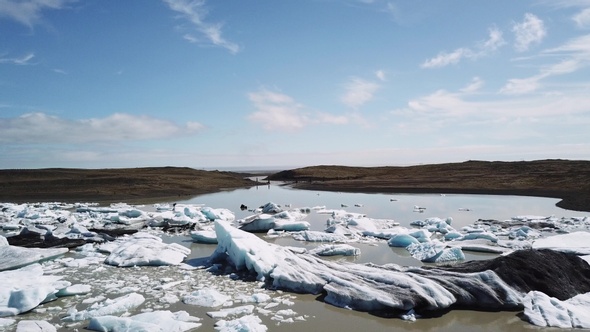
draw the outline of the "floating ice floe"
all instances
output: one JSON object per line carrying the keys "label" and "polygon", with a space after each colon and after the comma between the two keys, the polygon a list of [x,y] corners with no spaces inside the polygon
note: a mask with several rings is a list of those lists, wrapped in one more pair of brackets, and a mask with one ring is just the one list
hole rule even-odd
{"label": "floating ice floe", "polygon": [[108,299],[99,303],[95,303],[85,310],[78,311],[74,308],[71,309],[69,315],[61,319],[66,322],[74,322],[81,321],[96,317],[105,316],[121,313],[134,309],[141,305],[145,300],[143,295],[136,293],[132,293],[113,299]]}
{"label": "floating ice floe", "polygon": [[317,247],[309,251],[309,253],[314,254],[321,256],[334,256],[338,255],[343,256],[357,256],[361,254],[360,249],[346,244],[325,244]]}
{"label": "floating ice floe", "polygon": [[233,320],[221,320],[215,323],[215,330],[222,332],[239,332],[243,331],[256,332],[264,332],[269,329],[263,324],[260,318],[254,315],[247,315]]}
{"label": "floating ice floe", "polygon": [[88,329],[96,331],[160,331],[179,332],[186,331],[198,328],[202,325],[199,318],[190,316],[187,312],[183,311],[174,312],[168,311],[156,311],[138,314],[128,317],[106,316],[92,317],[89,322]]}
{"label": "floating ice floe", "polygon": [[199,231],[192,231],[190,234],[193,242],[199,243],[210,244],[217,244],[217,240],[215,231],[211,230],[203,230]]}
{"label": "floating ice floe", "polygon": [[533,248],[538,249],[545,248],[565,252],[573,253],[577,255],[590,255],[590,232],[579,231],[567,234],[562,234],[544,238],[538,239],[533,242]]}
{"label": "floating ice floe", "polygon": [[[39,248],[26,248],[8,245],[0,245],[0,271],[15,269],[46,260],[52,259],[63,255],[68,252],[68,248],[49,248],[45,249]],[[0,241],[4,242],[5,238],[0,235]]]}
{"label": "floating ice floe", "polygon": [[207,288],[209,289],[200,289],[188,294],[183,297],[183,302],[187,304],[206,307],[216,307],[220,306],[229,301],[232,298],[228,296],[217,291],[218,290]]}
{"label": "floating ice floe", "polygon": [[16,332],[53,332],[57,331],[56,327],[46,321],[38,320],[22,320],[17,323]]}
{"label": "floating ice floe", "polygon": [[190,249],[175,243],[169,244],[165,244],[160,237],[144,232],[139,232],[129,236],[119,238],[112,242],[106,243],[100,246],[99,250],[110,253],[108,257],[104,260],[106,264],[123,267],[136,266],[149,266],[176,265],[181,263],[191,251]]}
{"label": "floating ice floe", "polygon": [[410,244],[406,248],[413,257],[423,262],[438,263],[465,260],[465,256],[461,249],[457,247],[448,247],[446,243],[441,242],[437,240],[431,242]]}
{"label": "floating ice floe", "polygon": [[6,271],[0,272],[0,317],[14,316],[32,309],[43,303],[56,299],[58,292],[70,286],[70,282],[62,280],[62,277],[58,276],[45,275],[41,265],[37,264],[32,264],[16,270]]}

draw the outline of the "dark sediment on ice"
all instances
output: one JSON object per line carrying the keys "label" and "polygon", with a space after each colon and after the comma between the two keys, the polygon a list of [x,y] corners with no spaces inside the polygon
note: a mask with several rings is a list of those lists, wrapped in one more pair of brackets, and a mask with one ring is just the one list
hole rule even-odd
{"label": "dark sediment on ice", "polygon": [[514,252],[506,256],[501,256],[491,260],[471,261],[453,265],[435,267],[448,271],[467,273],[479,272],[489,270],[493,271],[510,286],[524,293],[535,290],[540,291],[550,296],[561,300],[565,300],[579,294],[590,292],[590,266],[586,261],[575,255],[546,249],[537,250],[522,250]]}

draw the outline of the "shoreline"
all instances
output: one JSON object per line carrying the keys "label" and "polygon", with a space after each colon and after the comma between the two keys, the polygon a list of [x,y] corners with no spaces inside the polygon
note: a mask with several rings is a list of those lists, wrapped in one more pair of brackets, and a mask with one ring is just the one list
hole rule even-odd
{"label": "shoreline", "polygon": [[442,193],[459,194],[504,195],[543,197],[559,199],[555,206],[572,211],[590,212],[590,161],[542,160],[526,162],[495,162],[471,161],[460,163],[438,164],[398,167],[394,166],[380,167],[313,166],[277,172],[273,174],[207,171],[184,167],[154,167],[111,169],[32,169],[0,170],[0,201],[16,203],[35,202],[91,202],[103,204],[123,202],[157,203],[165,201],[186,200],[200,195],[261,185],[267,183],[254,181],[247,177],[255,177],[263,181],[279,181],[296,189],[320,191],[393,194],[398,193],[433,194]]}

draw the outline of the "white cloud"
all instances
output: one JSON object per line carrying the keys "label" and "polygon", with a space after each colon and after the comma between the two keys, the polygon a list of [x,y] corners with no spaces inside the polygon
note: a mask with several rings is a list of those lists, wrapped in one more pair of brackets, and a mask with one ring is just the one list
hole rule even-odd
{"label": "white cloud", "polygon": [[463,58],[471,59],[475,59],[489,54],[505,44],[501,31],[495,27],[491,27],[489,30],[489,36],[487,40],[477,43],[477,47],[475,51],[467,47],[458,48],[451,52],[441,52],[435,57],[427,60],[420,66],[423,68],[437,68],[459,63]]}
{"label": "white cloud", "polygon": [[484,83],[484,82],[481,78],[477,77],[474,77],[471,83],[467,86],[461,89],[460,91],[464,93],[473,93],[479,90],[480,90]]}
{"label": "white cloud", "polygon": [[579,28],[590,28],[590,8],[586,8],[577,14],[572,18]]}
{"label": "white cloud", "polygon": [[375,92],[380,88],[379,84],[365,80],[353,76],[345,86],[346,92],[342,97],[341,101],[346,105],[353,108],[357,108],[368,102],[373,99]]}
{"label": "white cloud", "polygon": [[462,91],[456,92],[450,92],[443,90],[439,90],[429,95],[410,100],[406,109],[397,110],[393,113],[452,118],[464,120],[471,116],[493,119],[501,118],[512,119],[527,117],[552,117],[556,116],[563,117],[573,114],[582,114],[587,113],[590,102],[589,86],[582,85],[577,87],[572,86],[569,90],[561,93],[528,95],[521,97],[517,91],[533,91],[538,81],[534,78],[511,81],[508,84],[512,90],[505,92],[503,99],[496,94],[487,99],[480,96],[475,100],[473,95]]}
{"label": "white cloud", "polygon": [[532,76],[527,78],[517,78],[509,79],[505,86],[499,92],[512,95],[530,93],[538,90],[541,86],[541,81],[552,76],[563,75],[575,72],[589,65],[590,63],[590,35],[585,35],[570,40],[561,46],[541,52],[547,55],[559,55],[564,59],[556,63],[546,65],[541,67],[538,74]]}
{"label": "white cloud", "polygon": [[253,102],[257,111],[248,116],[251,121],[260,123],[266,130],[283,130],[292,131],[302,129],[305,125],[309,123],[309,119],[305,115],[301,114],[302,105],[298,104],[290,97],[284,94],[262,89],[260,91],[248,94],[250,101]]}
{"label": "white cloud", "polygon": [[203,129],[202,125],[195,122],[190,122],[183,126],[178,125],[172,122],[147,116],[138,116],[121,113],[117,113],[104,118],[96,118],[77,120],[70,120],[48,115],[44,113],[28,113],[15,118],[0,118],[0,143],[52,144],[56,143],[75,144],[129,141],[157,139],[162,139],[194,134]]}
{"label": "white cloud", "polygon": [[302,129],[310,125],[319,125],[323,124],[334,125],[345,125],[353,123],[357,124],[363,127],[368,127],[368,123],[359,115],[354,113],[350,114],[334,114],[323,112],[309,112],[305,111],[305,107],[286,94],[270,91],[266,89],[261,89],[256,92],[249,93],[248,97],[256,109],[256,111],[248,116],[248,120],[261,124],[264,129],[272,131],[283,131],[294,132]]}
{"label": "white cloud", "polygon": [[381,81],[385,81],[387,80],[385,72],[382,70],[377,70],[375,73],[376,77]]}
{"label": "white cloud", "polygon": [[517,51],[522,52],[527,51],[532,44],[539,44],[544,38],[547,34],[547,32],[543,21],[533,14],[529,13],[525,13],[524,20],[520,23],[515,23],[512,30],[515,35],[515,44],[514,46]]}
{"label": "white cloud", "polygon": [[0,64],[6,64],[25,65],[29,65],[33,63],[29,62],[34,58],[34,54],[33,53],[29,53],[21,57],[13,58],[0,58]]}
{"label": "white cloud", "polygon": [[46,9],[63,9],[69,3],[70,3],[76,0],[0,0],[0,17],[7,17],[31,28],[41,20],[41,12]]}
{"label": "white cloud", "polygon": [[[240,47],[236,44],[225,39],[222,35],[222,23],[209,23],[204,21],[204,19],[207,15],[207,11],[205,7],[205,0],[162,0],[168,5],[170,9],[181,14],[186,19],[194,25],[199,33],[203,35],[208,41],[214,45],[225,48],[233,54],[234,54],[240,51]],[[197,42],[200,40],[191,34],[186,34],[182,37],[191,42]]]}

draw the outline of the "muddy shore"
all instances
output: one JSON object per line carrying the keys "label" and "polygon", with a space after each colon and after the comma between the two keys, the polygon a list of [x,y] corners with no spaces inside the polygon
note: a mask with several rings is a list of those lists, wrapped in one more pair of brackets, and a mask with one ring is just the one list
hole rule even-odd
{"label": "muddy shore", "polygon": [[[372,167],[314,166],[282,171],[268,176],[270,180],[283,181],[299,189],[331,191],[377,193],[452,193],[477,194],[520,195],[559,198],[558,207],[579,211],[590,211],[590,161],[554,160],[540,160],[538,161],[503,162],[471,161],[459,163],[436,164],[400,167]],[[183,167],[150,167],[144,168],[100,169],[24,169],[0,170],[0,202],[36,202],[47,201],[111,203],[120,202],[156,202],[186,199],[203,194],[253,186],[258,183],[245,178],[248,174],[231,172],[207,171]],[[262,181],[265,176],[257,174]]]}

